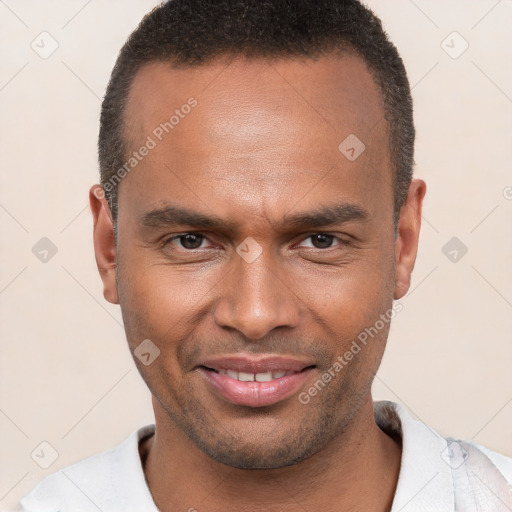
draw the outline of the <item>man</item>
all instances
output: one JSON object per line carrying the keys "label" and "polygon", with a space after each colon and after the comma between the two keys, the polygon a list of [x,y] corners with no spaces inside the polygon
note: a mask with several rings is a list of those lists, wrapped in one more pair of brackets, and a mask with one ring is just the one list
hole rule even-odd
{"label": "man", "polygon": [[66,511],[338,511],[432,511],[511,510],[512,461],[474,443],[445,439],[412,418],[397,403],[372,401],[371,385],[383,354],[391,320],[402,307],[398,301],[407,292],[416,256],[425,183],[412,177],[414,138],[410,89],[401,59],[383,31],[379,20],[356,0],[226,0],[220,1],[172,0],[149,13],[121,50],[103,102],[99,142],[101,184],[91,187],[95,253],[107,301],[121,306],[128,343],[140,372],[152,393],[156,424],[143,427],[116,448],[70,466],[45,479],[21,504],[26,512]]}

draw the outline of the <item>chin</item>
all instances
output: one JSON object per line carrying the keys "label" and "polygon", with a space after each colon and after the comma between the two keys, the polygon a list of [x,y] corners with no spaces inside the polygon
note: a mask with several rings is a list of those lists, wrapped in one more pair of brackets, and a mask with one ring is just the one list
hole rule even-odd
{"label": "chin", "polygon": [[206,455],[220,464],[239,469],[277,469],[291,466],[308,458],[322,449],[325,445],[326,439],[320,435],[315,436],[310,430],[309,435],[297,429],[272,437],[268,435],[251,436],[250,432],[245,438],[240,432],[232,437],[224,435],[220,432],[212,432],[213,436],[195,435],[189,436],[190,440]]}
{"label": "chin", "polygon": [[292,453],[287,449],[285,453],[282,447],[276,447],[274,451],[270,451],[268,445],[263,448],[259,449],[255,447],[248,449],[240,448],[235,451],[231,449],[225,451],[219,450],[218,446],[211,450],[206,447],[200,447],[203,452],[218,463],[234,468],[239,469],[264,470],[277,469],[291,466],[307,458],[311,454],[307,453]]}

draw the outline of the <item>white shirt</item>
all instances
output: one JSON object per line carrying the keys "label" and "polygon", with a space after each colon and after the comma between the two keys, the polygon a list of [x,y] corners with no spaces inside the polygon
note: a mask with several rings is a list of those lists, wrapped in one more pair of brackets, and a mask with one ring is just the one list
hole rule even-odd
{"label": "white shirt", "polygon": [[[386,401],[374,403],[376,421],[381,429],[387,432],[392,431],[401,436],[403,449],[398,483],[391,512],[512,512],[512,459],[471,442],[445,439],[424,424],[416,420],[400,405]],[[146,482],[138,450],[139,441],[154,432],[155,425],[147,425],[134,432],[120,445],[67,467],[47,477],[28,495],[21,502],[21,511],[26,512],[131,512],[158,512]]]}

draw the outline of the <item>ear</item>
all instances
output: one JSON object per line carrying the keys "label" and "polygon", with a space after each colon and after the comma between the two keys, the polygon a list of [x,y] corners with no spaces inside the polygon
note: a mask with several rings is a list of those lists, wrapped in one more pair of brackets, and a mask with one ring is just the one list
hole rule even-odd
{"label": "ear", "polygon": [[95,185],[90,188],[89,195],[90,206],[93,217],[93,235],[95,255],[97,266],[103,283],[104,289],[103,293],[106,300],[114,304],[119,304],[116,280],[116,266],[117,258],[114,233],[114,225],[111,211],[103,189],[100,185]]}
{"label": "ear", "polygon": [[412,273],[416,259],[418,244],[421,222],[421,216],[423,200],[426,192],[426,185],[424,181],[419,179],[413,179],[409,188],[407,200],[406,204],[401,209],[398,224],[398,237],[395,243],[395,285],[394,298],[399,299],[404,296],[410,287]]}

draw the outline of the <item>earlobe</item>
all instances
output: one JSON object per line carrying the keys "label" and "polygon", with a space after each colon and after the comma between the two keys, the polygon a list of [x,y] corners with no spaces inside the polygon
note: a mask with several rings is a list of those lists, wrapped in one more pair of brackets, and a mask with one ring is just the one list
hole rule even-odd
{"label": "earlobe", "polygon": [[396,263],[395,268],[395,282],[394,299],[397,300],[403,297],[407,292],[410,286],[411,279],[411,275],[409,271],[402,258],[402,240],[400,236],[399,236],[396,242],[395,247],[395,259]]}
{"label": "earlobe", "polygon": [[394,298],[399,299],[405,295],[409,289],[411,281],[411,276],[416,259],[421,222],[421,216],[423,200],[426,192],[426,185],[424,181],[419,179],[413,179],[410,185],[406,204],[402,207],[398,223],[398,235],[395,245],[395,285]]}
{"label": "earlobe", "polygon": [[106,300],[114,304],[119,304],[116,279],[116,270],[117,256],[114,232],[114,224],[110,208],[105,196],[103,188],[99,185],[94,185],[89,192],[89,196],[90,206],[93,217],[93,234],[95,257],[97,265],[103,284],[104,289],[103,293]]}

